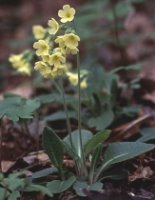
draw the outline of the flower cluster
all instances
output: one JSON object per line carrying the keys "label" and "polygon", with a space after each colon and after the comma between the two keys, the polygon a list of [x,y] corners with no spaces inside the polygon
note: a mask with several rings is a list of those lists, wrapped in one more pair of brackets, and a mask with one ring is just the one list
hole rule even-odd
{"label": "flower cluster", "polygon": [[71,22],[67,24],[65,23],[73,21],[75,13],[75,9],[71,7],[69,6],[71,5],[64,5],[62,9],[58,11],[58,16],[61,18],[59,22],[52,18],[48,21],[48,26],[49,27],[45,28],[39,25],[34,26],[33,28],[33,32],[34,36],[38,41],[36,41],[33,45],[34,49],[36,49],[36,55],[41,59],[35,63],[35,67],[34,68],[40,72],[43,77],[48,78],[54,78],[58,76],[63,75],[66,71],[67,59],[69,54],[76,55],[78,52],[78,44],[80,40],[80,37],[76,34],[74,28],[73,30]]}
{"label": "flower cluster", "polygon": [[22,74],[27,75],[31,75],[31,71],[32,71],[30,62],[29,55],[30,54],[29,51],[27,51],[21,54],[14,54],[10,55],[9,60],[9,61],[12,65],[12,67]]}

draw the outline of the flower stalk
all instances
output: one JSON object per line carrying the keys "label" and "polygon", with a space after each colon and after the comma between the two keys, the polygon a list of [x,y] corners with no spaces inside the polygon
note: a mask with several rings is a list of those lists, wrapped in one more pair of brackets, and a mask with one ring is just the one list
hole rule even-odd
{"label": "flower stalk", "polygon": [[79,132],[80,144],[81,151],[82,163],[81,176],[85,175],[86,176],[87,174],[87,170],[86,165],[84,152],[83,145],[82,137],[81,126],[81,85],[80,70],[80,61],[79,52],[77,55],[77,62],[78,78],[78,128]]}
{"label": "flower stalk", "polygon": [[64,90],[62,79],[63,78],[60,78],[60,82],[61,92],[63,93],[61,93],[63,101],[65,114],[66,114],[66,121],[68,132],[70,136],[70,139],[71,145],[73,148],[73,142],[71,134],[71,126],[68,112],[66,100]]}

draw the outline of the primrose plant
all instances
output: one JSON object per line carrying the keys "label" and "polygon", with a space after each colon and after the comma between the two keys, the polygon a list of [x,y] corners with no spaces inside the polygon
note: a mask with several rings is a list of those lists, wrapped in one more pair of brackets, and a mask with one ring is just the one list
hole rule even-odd
{"label": "primrose plant", "polygon": [[[53,17],[48,22],[48,26],[45,28],[39,25],[33,26],[33,31],[35,38],[37,41],[33,44],[38,60],[35,64],[34,69],[40,72],[40,73],[44,78],[51,79],[59,91],[62,96],[66,118],[66,122],[68,133],[66,137],[62,139],[56,134],[54,130],[48,127],[45,128],[43,134],[43,146],[54,166],[59,174],[60,180],[55,180],[47,183],[46,185],[51,194],[59,193],[64,191],[71,187],[75,190],[78,195],[86,196],[85,195],[84,191],[89,190],[102,191],[103,187],[102,179],[108,175],[106,173],[112,165],[130,159],[153,149],[155,145],[138,142],[121,142],[108,144],[103,144],[110,135],[111,131],[109,130],[102,130],[94,134],[91,131],[83,129],[81,124],[81,89],[85,89],[87,86],[87,79],[82,77],[80,69],[79,48],[80,37],[76,31],[76,25],[74,21],[75,9],[68,5],[64,5],[62,9],[58,11],[58,16],[60,17],[60,21],[56,21]],[[66,77],[73,84],[77,83],[78,103],[78,129],[73,131],[72,132],[70,123],[63,85],[63,78]],[[63,163],[64,155],[68,155],[74,162],[74,170],[70,171]],[[18,55],[12,55],[10,60],[15,68],[19,69],[19,63],[23,57]],[[69,60],[71,56],[76,57],[77,67],[77,73],[71,72]]]}

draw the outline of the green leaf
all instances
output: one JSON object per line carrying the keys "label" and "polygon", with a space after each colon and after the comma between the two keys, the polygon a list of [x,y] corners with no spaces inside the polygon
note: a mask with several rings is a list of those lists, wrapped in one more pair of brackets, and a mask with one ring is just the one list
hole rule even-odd
{"label": "green leaf", "polygon": [[19,97],[10,97],[0,101],[0,118],[1,118],[5,115],[11,120],[16,122],[17,121],[21,118],[21,119],[25,119],[32,118],[32,115],[34,111],[38,108],[39,108],[40,104],[39,101],[35,100],[29,100]]}
{"label": "green leaf", "polygon": [[[101,88],[103,88],[105,86],[104,83],[105,73],[103,69],[104,68],[99,65],[97,64],[94,66],[96,67],[92,67],[88,77],[88,85],[90,89],[92,92],[93,94],[95,90],[95,92],[99,92]],[[99,81],[96,81],[97,80]]]}
{"label": "green leaf", "polygon": [[[74,149],[73,151],[81,158],[82,157],[81,153],[82,154],[80,142],[79,130],[76,130],[72,132],[71,135],[73,143]],[[92,132],[91,132],[87,130],[82,129],[81,131],[82,139],[82,146],[84,147],[85,144],[91,139],[93,135]],[[70,140],[70,136],[68,135],[64,138],[64,141],[72,150],[72,146]]]}
{"label": "green leaf", "polygon": [[11,178],[13,179],[9,178],[8,177],[7,183],[9,184],[9,188],[12,192],[13,191],[22,187],[23,185],[24,187],[24,179],[20,178]]}
{"label": "green leaf", "polygon": [[155,138],[155,127],[148,127],[150,128],[145,128],[140,131],[141,135],[143,136],[141,137],[136,141],[141,142],[146,142],[150,140],[154,140]]}
{"label": "green leaf", "polygon": [[111,131],[109,130],[103,130],[105,131],[101,131],[96,134],[85,144],[84,149],[85,154],[87,155],[91,152],[97,147],[99,143],[103,143],[110,135]]}
{"label": "green leaf", "polygon": [[124,70],[129,70],[140,71],[142,69],[142,65],[139,63],[135,63],[137,64],[132,64],[125,67],[124,66]]}
{"label": "green leaf", "polygon": [[[56,102],[57,103],[63,104],[63,100],[61,95],[57,93],[52,93],[54,94],[42,95],[37,97],[36,100],[40,102],[40,104],[44,104]],[[76,104],[77,106],[78,100],[75,96],[71,95],[65,94],[65,99],[67,104],[73,106],[73,108]]]}
{"label": "green leaf", "polygon": [[102,187],[103,189],[103,184],[101,182],[97,182],[93,184],[89,185],[87,182],[81,181],[76,181],[74,185],[73,184],[73,189],[74,189],[77,195],[82,196],[86,196],[86,194],[82,191],[85,189],[89,191],[94,191],[101,192],[103,191]]}
{"label": "green leaf", "polygon": [[44,130],[43,135],[43,145],[46,152],[53,163],[53,165],[55,165],[58,169],[62,168],[63,158],[64,153],[64,149],[63,142],[61,140],[53,130],[48,127],[47,126]]}
{"label": "green leaf", "polygon": [[151,144],[147,144],[139,142],[120,142],[116,143],[113,143],[109,145],[106,151],[104,156],[104,160],[102,166],[98,169],[96,177],[95,181],[96,180],[97,180],[99,176],[102,172],[104,170],[105,170],[111,166],[111,165],[125,161],[133,158],[147,152],[155,148],[155,145]]}
{"label": "green leaf", "polygon": [[13,192],[13,191],[18,189],[24,187],[25,182],[24,179],[24,178],[17,177],[23,173],[13,173],[9,175],[8,178],[5,179],[7,183],[9,189]]}
{"label": "green leaf", "polygon": [[4,200],[4,198],[6,198],[9,194],[4,188],[0,187],[0,200]]}
{"label": "green leaf", "polygon": [[0,173],[0,180],[1,182],[4,178],[4,174],[2,173]]}
{"label": "green leaf", "polygon": [[95,170],[97,163],[99,160],[99,158],[101,154],[102,148],[103,150],[103,145],[102,144],[98,144],[98,145],[95,149],[92,155],[91,166],[90,165],[89,175],[90,183],[93,183],[93,179],[95,174]]}
{"label": "green leaf", "polygon": [[55,94],[41,95],[37,97],[36,96],[36,100],[40,101],[41,104],[45,104],[55,102],[56,102],[59,96],[60,99],[60,95],[55,93]]}
{"label": "green leaf", "polygon": [[50,174],[56,173],[58,171],[57,168],[53,167],[49,167],[51,168],[47,168],[39,171],[38,172],[34,172],[30,178],[33,180],[34,179],[36,179],[44,177],[49,175]]}
{"label": "green leaf", "polygon": [[124,169],[117,167],[119,168],[113,167],[112,168],[104,172],[101,178],[102,180],[102,181],[107,179],[110,180],[108,179],[115,180],[121,180],[122,178],[122,180],[127,178],[128,177],[128,173],[126,169]]}
{"label": "green leaf", "polygon": [[96,127],[97,130],[103,130],[109,126],[113,121],[114,117],[113,111],[110,109],[108,109],[104,111],[101,115],[97,117],[93,117],[88,120],[88,125],[91,127]]}
{"label": "green leaf", "polygon": [[122,114],[124,114],[128,116],[132,116],[136,115],[139,111],[140,113],[141,107],[139,106],[131,106],[127,107],[123,107],[121,113]]}
{"label": "green leaf", "polygon": [[32,116],[31,116],[34,111],[38,108],[40,107],[40,102],[36,100],[30,99],[28,100],[26,100],[24,105],[22,106],[21,107],[21,118],[32,118]]}
{"label": "green leaf", "polygon": [[[51,115],[46,116],[44,119],[46,121],[53,121],[62,120],[66,120],[66,113],[63,111],[59,111],[55,113],[54,113]],[[74,111],[70,111],[69,113],[68,111],[68,117],[71,118],[77,119],[77,115]]]}
{"label": "green leaf", "polygon": [[9,195],[8,200],[17,200],[20,196],[20,192],[18,191],[14,191]]}
{"label": "green leaf", "polygon": [[47,195],[51,197],[53,196],[52,192],[45,186],[40,185],[36,184],[31,184],[25,188],[24,191],[29,192],[40,192]]}
{"label": "green leaf", "polygon": [[70,177],[66,180],[65,181],[55,180],[51,182],[47,183],[47,186],[50,191],[54,194],[55,193],[60,193],[65,191],[73,185],[73,184],[76,180],[77,179],[73,176]]}
{"label": "green leaf", "polygon": [[140,71],[142,69],[142,65],[139,63],[135,63],[137,64],[133,64],[125,66],[126,67],[121,66],[111,70],[110,73],[114,74],[115,73],[119,72],[120,70],[124,70],[129,71],[127,70]]}
{"label": "green leaf", "polygon": [[78,164],[80,164],[81,160],[81,159],[77,154],[74,148],[71,148],[70,142],[68,145],[65,141],[64,143],[64,148],[67,154]]}
{"label": "green leaf", "polygon": [[104,160],[104,164],[108,166],[113,164],[117,163],[134,158],[135,157],[147,152],[155,148],[155,145],[151,144],[147,144],[138,142],[117,142],[119,143],[114,143],[109,145],[105,153]]}

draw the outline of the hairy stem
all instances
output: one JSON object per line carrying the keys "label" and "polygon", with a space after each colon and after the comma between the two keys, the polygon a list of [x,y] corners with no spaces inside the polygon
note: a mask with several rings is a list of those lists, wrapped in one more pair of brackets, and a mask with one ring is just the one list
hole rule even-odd
{"label": "hairy stem", "polygon": [[60,79],[61,94],[62,96],[64,106],[64,110],[66,115],[66,121],[68,132],[70,136],[70,140],[72,147],[73,145],[71,133],[71,127],[69,117],[67,106],[65,95],[63,84],[62,79]]}
{"label": "hairy stem", "polygon": [[[62,78],[58,81],[61,83],[57,84],[53,79],[53,83],[56,88],[62,97],[63,101],[64,110],[66,115],[66,123],[69,136],[72,150],[74,151],[74,146],[72,137],[71,132],[71,128],[68,112],[67,105],[65,96],[64,89],[63,85]],[[78,175],[79,173],[79,165],[76,160],[76,159],[73,158],[75,162],[75,167],[76,169]]]}
{"label": "hairy stem", "polygon": [[78,128],[79,132],[80,144],[81,153],[82,161],[82,168],[81,175],[87,175],[87,174],[85,159],[83,146],[82,139],[81,124],[81,89],[80,85],[81,81],[80,76],[80,61],[79,54],[77,54],[77,61],[78,77]]}
{"label": "hairy stem", "polygon": [[63,101],[64,110],[66,115],[66,120],[67,130],[70,136],[70,140],[72,147],[73,145],[71,134],[71,126],[69,118],[67,106],[66,101],[64,90],[62,78],[59,79],[59,84],[57,84],[53,79],[53,83],[56,88],[62,97]]}

